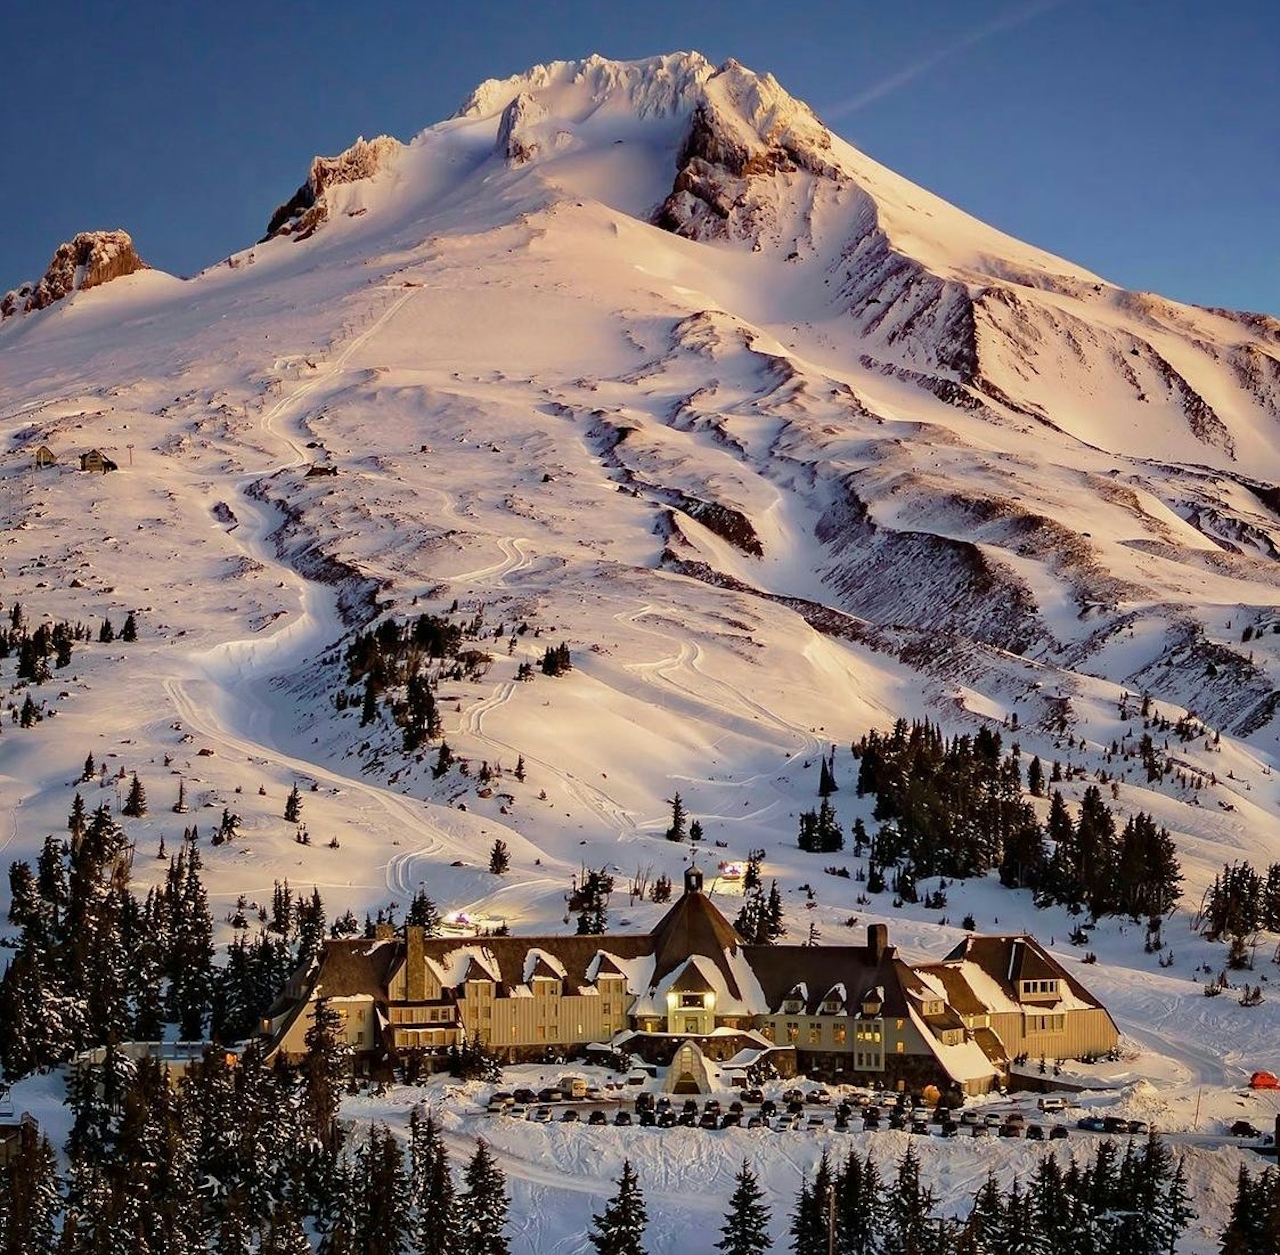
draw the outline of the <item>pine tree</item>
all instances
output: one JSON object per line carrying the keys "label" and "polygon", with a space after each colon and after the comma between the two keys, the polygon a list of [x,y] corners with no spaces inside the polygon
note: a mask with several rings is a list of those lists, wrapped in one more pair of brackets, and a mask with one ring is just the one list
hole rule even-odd
{"label": "pine tree", "polygon": [[432,769],[432,775],[434,779],[439,779],[446,775],[455,761],[453,753],[447,741],[442,741],[438,754],[436,763]]}
{"label": "pine tree", "polygon": [[104,616],[98,635],[98,639],[100,643],[112,643],[115,639],[115,631],[110,621],[109,617]]}
{"label": "pine tree", "polygon": [[605,1207],[603,1214],[593,1214],[593,1229],[588,1234],[588,1239],[600,1255],[645,1255],[642,1239],[647,1223],[647,1214],[636,1175],[629,1160],[624,1160],[622,1175],[618,1184],[618,1191]]}
{"label": "pine tree", "polygon": [[687,816],[680,793],[676,792],[670,802],[672,809],[672,816],[671,823],[665,833],[666,839],[675,842],[684,842],[687,837]]}
{"label": "pine tree", "polygon": [[505,1178],[483,1139],[478,1139],[476,1151],[462,1174],[466,1189],[459,1199],[459,1210],[462,1217],[460,1255],[509,1255],[509,1247],[504,1231],[508,1220],[509,1202],[505,1188]]}
{"label": "pine tree", "polygon": [[296,825],[300,820],[302,807],[300,794],[295,782],[287,797],[283,814],[284,821]]}
{"label": "pine tree", "polygon": [[524,783],[526,779],[526,772],[525,761],[522,755],[519,755],[514,770],[514,776],[518,782]]}
{"label": "pine tree", "polygon": [[1044,794],[1044,773],[1042,763],[1038,756],[1034,756],[1028,769],[1027,782],[1028,790],[1032,796],[1041,798]]}
{"label": "pine tree", "polygon": [[128,613],[120,634],[120,638],[123,642],[130,643],[137,641],[137,626],[134,612],[132,610]]}
{"label": "pine tree", "polygon": [[132,775],[132,780],[127,798],[120,813],[130,817],[141,817],[147,814],[147,803],[145,791],[136,772]]}
{"label": "pine tree", "polygon": [[411,1255],[456,1255],[461,1249],[461,1223],[454,1192],[447,1150],[434,1117],[428,1113],[424,1118],[415,1107],[410,1118],[410,1196],[412,1212],[410,1247]]}
{"label": "pine tree", "polygon": [[761,1201],[764,1196],[749,1162],[744,1159],[741,1169],[735,1178],[736,1184],[721,1229],[722,1239],[714,1245],[726,1255],[757,1255],[772,1248],[769,1230],[770,1213],[768,1207]]}
{"label": "pine tree", "polygon": [[302,1071],[302,1113],[307,1133],[312,1140],[331,1154],[336,1153],[341,1139],[341,1129],[337,1119],[343,1090],[349,1070],[350,1051],[345,1040],[343,1023],[339,1013],[323,998],[316,1002],[313,1023],[304,1036],[307,1052]]}
{"label": "pine tree", "polygon": [[490,873],[497,875],[505,874],[510,868],[510,857],[507,845],[500,837],[494,842],[490,855],[489,868]]}

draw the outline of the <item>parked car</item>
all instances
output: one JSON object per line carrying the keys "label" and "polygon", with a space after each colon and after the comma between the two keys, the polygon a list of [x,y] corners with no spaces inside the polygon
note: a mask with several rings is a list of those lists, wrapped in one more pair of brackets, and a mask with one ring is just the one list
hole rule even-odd
{"label": "parked car", "polygon": [[744,1109],[743,1102],[736,1100],[730,1102],[728,1109],[731,1112],[742,1113]]}
{"label": "parked car", "polygon": [[491,1095],[490,1104],[500,1104],[504,1106],[509,1105],[515,1101],[513,1094],[505,1091],[499,1091]]}
{"label": "parked car", "polygon": [[1025,1137],[1029,1140],[1041,1141],[1045,1139],[1044,1129],[1039,1124],[1031,1124],[1026,1126],[1025,1131]]}
{"label": "parked car", "polygon": [[916,1118],[911,1121],[910,1128],[911,1133],[921,1135],[929,1135],[929,1120],[925,1118]]}
{"label": "parked car", "polygon": [[797,1088],[791,1088],[784,1091],[782,1095],[782,1101],[787,1103],[795,1101],[802,1102],[804,1096],[802,1091]]}
{"label": "parked car", "polygon": [[805,1101],[811,1104],[827,1104],[831,1102],[831,1094],[824,1088],[821,1087],[809,1090],[805,1097]]}
{"label": "parked car", "polygon": [[652,1127],[656,1125],[657,1119],[655,1112],[651,1110],[643,1110],[638,1113],[637,1118],[640,1127]]}
{"label": "parked car", "polygon": [[704,1111],[697,1122],[700,1128],[707,1129],[716,1129],[720,1126],[718,1113],[711,1111]]}
{"label": "parked car", "polygon": [[614,1122],[615,1126],[629,1126],[633,1124],[633,1117],[631,1112],[625,1109],[621,1109],[616,1112]]}
{"label": "parked car", "polygon": [[655,1110],[655,1105],[656,1101],[655,1096],[651,1091],[642,1091],[636,1095],[634,1104],[636,1112],[651,1111]]}
{"label": "parked car", "polygon": [[588,1125],[599,1126],[608,1125],[608,1117],[604,1110],[596,1109],[591,1111],[588,1120]]}
{"label": "parked car", "polygon": [[1103,1118],[1103,1131],[1109,1134],[1120,1134],[1130,1132],[1129,1122],[1126,1118],[1115,1116],[1107,1116]]}
{"label": "parked car", "polygon": [[704,1101],[703,1111],[719,1114],[721,1110],[721,1104],[719,1100],[714,1098],[710,1098]]}
{"label": "parked car", "polygon": [[1280,1088],[1280,1078],[1273,1071],[1262,1070],[1253,1072],[1249,1082],[1250,1089],[1275,1089]]}
{"label": "parked car", "polygon": [[992,1133],[991,1127],[984,1123],[974,1124],[971,1128],[971,1136],[975,1138],[986,1137],[990,1137]]}
{"label": "parked car", "polygon": [[1025,1125],[1026,1122],[1025,1117],[1021,1112],[1015,1111],[1007,1114],[1005,1118],[1004,1123],[1008,1124]]}
{"label": "parked car", "polygon": [[530,1118],[533,1122],[546,1123],[552,1122],[553,1117],[550,1107],[544,1105],[535,1108]]}
{"label": "parked car", "polygon": [[965,1125],[974,1125],[980,1122],[982,1118],[979,1113],[973,1110],[966,1110],[961,1113],[960,1122]]}
{"label": "parked car", "polygon": [[696,1099],[689,1098],[684,1101],[681,1112],[697,1114],[699,1110],[699,1107]]}
{"label": "parked car", "polygon": [[945,1138],[953,1138],[958,1136],[961,1125],[956,1121],[949,1119],[943,1122],[940,1128],[940,1135]]}
{"label": "parked car", "polygon": [[1242,1119],[1237,1121],[1231,1126],[1229,1131],[1231,1136],[1242,1138],[1260,1138],[1261,1132],[1250,1122]]}
{"label": "parked car", "polygon": [[672,1102],[669,1096],[663,1095],[656,1098],[655,1111],[662,1112],[672,1108]]}
{"label": "parked car", "polygon": [[1128,1120],[1128,1127],[1127,1131],[1131,1134],[1144,1135],[1149,1132],[1149,1127],[1147,1123],[1141,1120]]}
{"label": "parked car", "polygon": [[501,1114],[505,1112],[507,1105],[505,1102],[491,1100],[486,1107],[486,1112],[490,1114]]}
{"label": "parked car", "polygon": [[529,1109],[525,1104],[518,1103],[509,1106],[505,1108],[505,1114],[509,1117],[515,1119],[526,1119],[528,1115]]}
{"label": "parked car", "polygon": [[657,1114],[657,1126],[660,1128],[670,1128],[675,1126],[678,1120],[678,1116],[676,1112],[669,1107]]}
{"label": "parked car", "polygon": [[999,1136],[1003,1138],[1021,1138],[1023,1135],[1023,1126],[1018,1124],[1004,1123],[999,1127]]}
{"label": "parked car", "polygon": [[562,1101],[565,1097],[564,1092],[557,1087],[546,1087],[538,1092],[538,1101],[542,1103],[554,1103]]}
{"label": "parked car", "polygon": [[749,1103],[758,1104],[764,1102],[764,1096],[763,1091],[757,1088],[745,1089],[741,1091],[741,1098],[744,1103]]}
{"label": "parked car", "polygon": [[772,1099],[763,1099],[760,1105],[760,1114],[766,1118],[776,1116],[778,1108],[776,1101]]}
{"label": "parked car", "polygon": [[1105,1131],[1105,1123],[1102,1117],[1090,1115],[1082,1117],[1077,1120],[1076,1125],[1077,1129],[1096,1132],[1101,1132]]}
{"label": "parked car", "polygon": [[837,1114],[834,1123],[834,1129],[838,1132],[848,1132],[850,1125],[849,1117],[846,1115]]}
{"label": "parked car", "polygon": [[1068,1138],[1068,1131],[1066,1125],[1058,1124],[1052,1127],[1049,1132],[1049,1140],[1059,1140]]}
{"label": "parked car", "polygon": [[983,1122],[988,1128],[997,1128],[1004,1123],[1002,1116],[994,1112],[990,1112],[985,1115]]}
{"label": "parked car", "polygon": [[566,1108],[561,1115],[561,1122],[568,1123],[580,1122],[580,1112],[575,1108]]}
{"label": "parked car", "polygon": [[1039,1098],[1038,1103],[1039,1110],[1046,1113],[1064,1111],[1066,1105],[1064,1100],[1059,1097],[1051,1097],[1047,1096]]}
{"label": "parked car", "polygon": [[524,1087],[515,1089],[513,1096],[514,1102],[524,1104],[535,1104],[538,1100],[538,1094],[531,1088]]}
{"label": "parked car", "polygon": [[681,1127],[697,1127],[699,1118],[696,1112],[691,1112],[686,1110],[681,1112],[678,1117],[677,1122]]}
{"label": "parked car", "polygon": [[741,1125],[742,1117],[740,1112],[729,1111],[722,1114],[719,1128],[723,1129]]}
{"label": "parked car", "polygon": [[903,1111],[895,1109],[889,1116],[888,1125],[891,1130],[906,1130],[908,1122],[907,1117]]}
{"label": "parked car", "polygon": [[748,1120],[746,1128],[751,1129],[757,1129],[765,1126],[766,1122],[762,1116],[758,1115],[752,1115]]}

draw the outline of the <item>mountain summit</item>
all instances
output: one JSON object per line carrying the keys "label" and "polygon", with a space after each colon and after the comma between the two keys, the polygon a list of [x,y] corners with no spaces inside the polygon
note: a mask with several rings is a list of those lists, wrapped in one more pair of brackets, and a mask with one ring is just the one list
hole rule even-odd
{"label": "mountain summit", "polygon": [[[1275,804],[1268,768],[1280,698],[1280,322],[1136,294],[980,223],[857,152],[769,76],[683,52],[634,62],[561,61],[478,86],[456,113],[404,143],[381,136],[314,163],[256,243],[186,282],[145,271],[0,323],[0,440],[42,492],[12,492],[6,584],[27,609],[77,624],[148,605],[156,625],[145,672],[126,692],[106,665],[74,696],[80,713],[126,703],[155,762],[179,753],[171,724],[193,725],[224,751],[192,768],[219,809],[239,784],[226,762],[259,759],[360,793],[369,804],[332,812],[360,829],[372,812],[421,837],[413,852],[367,838],[390,892],[404,895],[418,865],[467,861],[501,834],[515,866],[585,858],[576,843],[606,834],[651,859],[675,776],[736,848],[774,847],[797,809],[803,765],[900,715],[922,715],[953,730],[1006,727],[1079,793],[1087,779],[1201,837],[1205,868],[1261,839]],[[1185,741],[1159,763],[1130,761],[1144,733],[1141,694]],[[536,808],[491,777],[519,757],[546,780]],[[69,740],[66,762],[52,750],[29,812],[81,770]],[[481,796],[443,761],[438,732],[454,754],[490,768]],[[100,481],[61,470],[93,449],[121,468]],[[366,667],[372,629],[406,656],[385,673]],[[463,901],[491,893],[453,868]],[[66,705],[58,727],[97,724]],[[466,640],[447,668],[431,649]],[[266,843],[260,858],[312,857]]]}

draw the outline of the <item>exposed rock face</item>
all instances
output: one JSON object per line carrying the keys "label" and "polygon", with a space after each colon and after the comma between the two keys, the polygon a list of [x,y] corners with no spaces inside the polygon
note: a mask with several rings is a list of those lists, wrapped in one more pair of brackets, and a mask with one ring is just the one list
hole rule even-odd
{"label": "exposed rock face", "polygon": [[332,186],[353,183],[373,176],[385,165],[386,161],[402,147],[394,138],[384,135],[367,142],[362,136],[348,149],[334,157],[317,156],[313,159],[307,181],[271,217],[264,241],[278,235],[290,235],[297,241],[308,238],[329,216],[329,206],[325,193]]}
{"label": "exposed rock face", "polygon": [[496,146],[510,165],[525,164],[536,156],[540,148],[539,142],[530,132],[532,127],[547,114],[545,110],[531,95],[522,92],[503,110],[497,134]]}
{"label": "exposed rock face", "polygon": [[115,279],[149,268],[136,252],[130,236],[123,230],[82,232],[58,247],[43,278],[36,284],[26,284],[7,293],[0,302],[0,317],[44,309],[75,291],[91,289]]}

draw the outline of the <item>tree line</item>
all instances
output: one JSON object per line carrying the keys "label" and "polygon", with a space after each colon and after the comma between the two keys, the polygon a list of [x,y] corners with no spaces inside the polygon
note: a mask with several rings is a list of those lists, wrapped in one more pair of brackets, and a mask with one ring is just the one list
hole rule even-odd
{"label": "tree line", "polygon": [[[911,887],[921,877],[968,878],[996,870],[1007,887],[1032,889],[1041,904],[1062,904],[1074,911],[1088,910],[1094,918],[1113,914],[1157,918],[1172,910],[1179,898],[1182,878],[1173,838],[1145,812],[1130,817],[1121,828],[1097,785],[1087,787],[1075,817],[1058,789],[1052,792],[1048,816],[1043,826],[1023,789],[1021,753],[1016,744],[1006,753],[999,733],[987,728],[948,739],[935,724],[899,720],[889,734],[873,731],[852,746],[858,765],[857,795],[874,797],[879,830],[869,839],[868,885],[889,879]],[[1027,789],[1033,797],[1045,795],[1044,771],[1037,757],[1027,770]]]}

